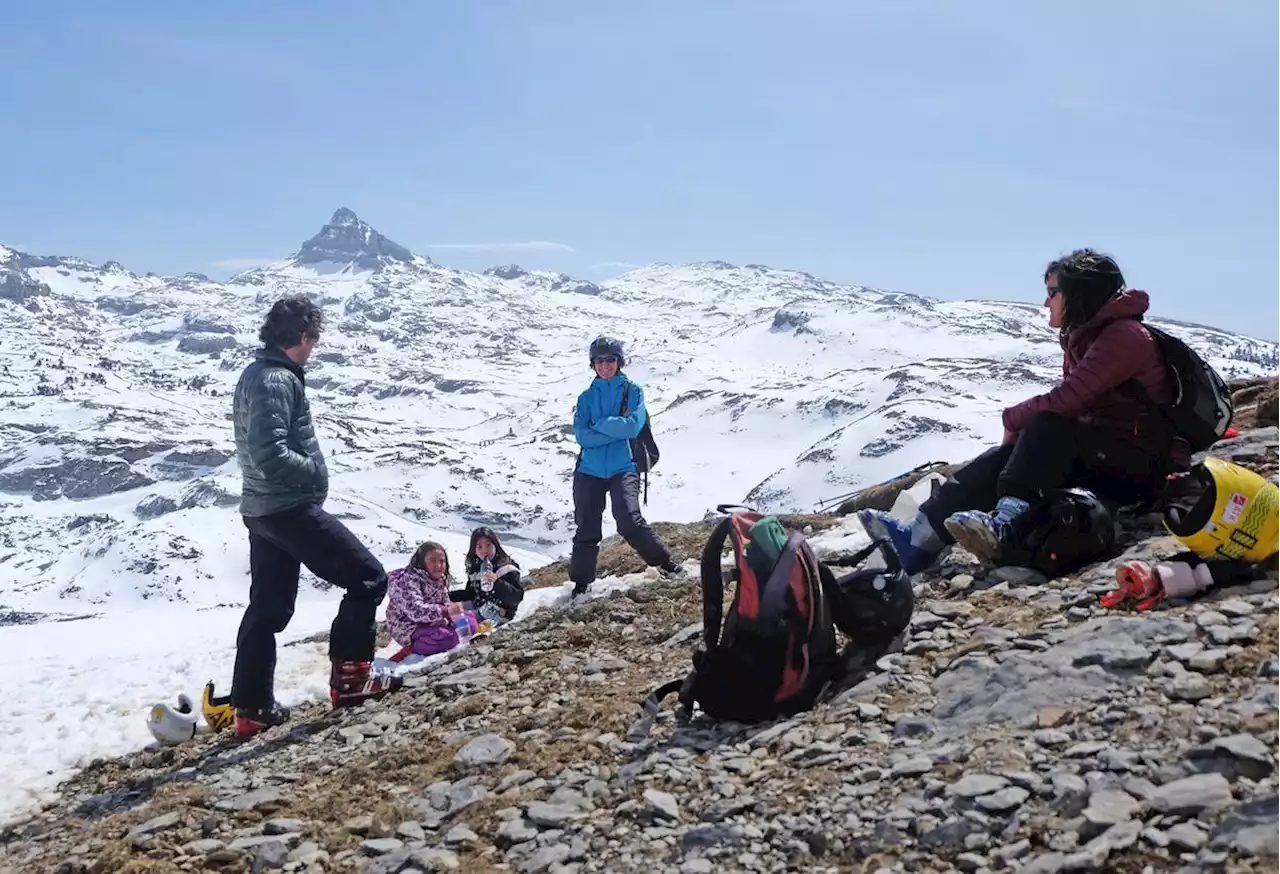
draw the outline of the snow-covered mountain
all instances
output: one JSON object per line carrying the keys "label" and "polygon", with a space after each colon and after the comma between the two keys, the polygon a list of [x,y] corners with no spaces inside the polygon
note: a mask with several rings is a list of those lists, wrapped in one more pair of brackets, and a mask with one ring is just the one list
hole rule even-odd
{"label": "snow-covered mountain", "polygon": [[[646,267],[601,284],[506,265],[479,274],[445,268],[391,241],[344,208],[293,256],[218,283],[193,272],[180,277],[137,276],[113,261],[99,266],[76,258],[35,256],[0,247],[0,625],[6,609],[75,614],[148,598],[210,603],[245,598],[248,549],[235,507],[239,486],[230,421],[230,393],[270,303],[284,293],[307,292],[324,306],[329,324],[309,371],[309,390],[332,477],[330,505],[392,565],[412,550],[424,528],[464,533],[479,524],[492,525],[529,550],[551,557],[565,549],[572,534],[570,482],[576,450],[569,423],[575,398],[590,380],[585,346],[601,331],[625,339],[635,355],[628,373],[644,386],[663,456],[651,479],[649,517],[676,520],[698,518],[717,503],[745,500],[768,509],[806,509],[929,460],[965,458],[1000,436],[999,409],[1050,384],[1059,371],[1060,350],[1039,306],[1004,302],[948,302],[827,282],[804,273],[714,262]],[[1226,377],[1276,373],[1277,345],[1204,326],[1156,320],[1198,349]]]}

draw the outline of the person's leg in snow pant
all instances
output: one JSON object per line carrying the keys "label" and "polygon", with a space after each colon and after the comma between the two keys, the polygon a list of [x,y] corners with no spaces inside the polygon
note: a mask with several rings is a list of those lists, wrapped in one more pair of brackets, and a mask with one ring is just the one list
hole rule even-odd
{"label": "person's leg in snow pant", "polygon": [[234,705],[248,709],[271,706],[275,660],[275,634],[283,631],[291,619],[299,581],[299,564],[304,565],[319,578],[346,590],[330,633],[330,658],[336,661],[370,661],[375,650],[375,612],[386,593],[387,579],[383,566],[341,522],[317,505],[305,505],[267,516],[243,518],[250,533],[251,577],[250,602],[239,630],[232,694]]}
{"label": "person's leg in snow pant", "polygon": [[[1158,460],[1117,442],[1108,433],[1055,413],[1042,413],[1033,417],[1016,441],[987,450],[954,473],[923,504],[912,523],[900,522],[879,511],[862,511],[858,516],[872,537],[888,537],[909,574],[927,568],[946,544],[955,542],[955,530],[965,531],[965,525],[946,526],[946,520],[960,513],[984,528],[997,520],[1006,527],[1044,492],[1070,485],[1093,488],[1109,495],[1128,495],[1147,487]],[[992,550],[997,544],[982,536],[978,544],[966,535],[965,548],[978,547],[980,557],[993,558]]]}
{"label": "person's leg in snow pant", "polygon": [[649,566],[668,568],[673,564],[670,552],[644,518],[640,508],[640,477],[634,471],[616,475],[608,480],[575,472],[573,488],[576,529],[570,563],[569,574],[577,592],[582,592],[594,581],[600,540],[602,536],[602,519],[607,496],[611,505],[618,532]]}
{"label": "person's leg in snow pant", "polygon": [[575,591],[583,591],[594,581],[599,547],[602,536],[602,520],[609,489],[608,480],[576,472],[573,479],[573,496],[576,527],[570,561],[569,572],[570,579],[575,585]]}
{"label": "person's leg in snow pant", "polygon": [[671,553],[642,515],[640,500],[641,482],[640,475],[631,471],[615,476],[609,480],[610,501],[618,532],[649,567],[669,568],[672,563]]}
{"label": "person's leg in snow pant", "polygon": [[973,503],[966,507],[931,507],[930,520],[950,509],[942,519],[946,532],[969,551],[987,562],[997,562],[1013,532],[1014,523],[1044,494],[1069,485],[1090,489],[1105,497],[1127,501],[1148,492],[1159,478],[1159,461],[1142,448],[1123,442],[1114,431],[1104,430],[1051,412],[1036,414],[1020,434],[995,482],[995,512],[986,512],[991,503]]}

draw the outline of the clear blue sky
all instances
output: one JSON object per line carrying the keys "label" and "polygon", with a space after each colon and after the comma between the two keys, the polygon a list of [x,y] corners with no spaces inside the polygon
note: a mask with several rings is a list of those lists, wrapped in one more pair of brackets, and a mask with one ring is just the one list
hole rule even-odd
{"label": "clear blue sky", "polygon": [[1047,259],[1086,244],[1115,253],[1132,286],[1149,289],[1158,314],[1222,325],[1274,340],[1278,323],[1277,10],[1276,0],[1071,0],[845,0],[822,2],[722,0],[444,0],[364,3],[290,0],[204,4],[9,0],[0,64],[1,241],[34,252],[119,260],[131,269],[228,275],[228,266],[288,255],[344,204],[401,244],[451,266],[473,268],[515,262],[601,280],[629,264],[717,259],[801,269],[826,278],[947,298],[1042,300],[1040,275]]}

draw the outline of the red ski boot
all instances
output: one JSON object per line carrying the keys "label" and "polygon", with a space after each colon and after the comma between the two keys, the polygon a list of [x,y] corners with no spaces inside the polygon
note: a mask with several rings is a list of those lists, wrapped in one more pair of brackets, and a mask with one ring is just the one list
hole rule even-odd
{"label": "red ski boot", "polygon": [[262,709],[252,709],[238,708],[235,713],[234,726],[234,736],[238,739],[246,739],[270,728],[284,724],[289,719],[290,711],[276,702],[270,708]]}
{"label": "red ski boot", "polygon": [[369,700],[377,700],[402,687],[404,679],[387,672],[374,670],[371,661],[334,661],[330,681],[330,697],[334,709],[357,705]]}

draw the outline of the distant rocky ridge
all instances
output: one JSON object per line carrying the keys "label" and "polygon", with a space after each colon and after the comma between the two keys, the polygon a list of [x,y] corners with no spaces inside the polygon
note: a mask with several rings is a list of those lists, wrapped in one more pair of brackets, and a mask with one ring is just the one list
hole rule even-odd
{"label": "distant rocky ridge", "polygon": [[[930,460],[967,458],[998,437],[1000,408],[1052,384],[1060,371],[1060,347],[1037,305],[939,300],[832,283],[803,272],[720,262],[649,266],[598,284],[510,265],[480,274],[447,269],[393,242],[344,208],[293,255],[217,283],[196,272],[179,277],[138,276],[117,263],[0,251],[0,609],[31,615],[87,612],[140,598],[228,602],[243,598],[243,535],[233,507],[239,488],[228,416],[233,382],[252,353],[263,314],[282,293],[308,293],[324,307],[329,328],[308,370],[309,392],[333,474],[331,505],[390,563],[427,530],[466,531],[479,524],[498,525],[509,542],[555,557],[572,537],[571,475],[578,449],[570,428],[573,401],[590,380],[584,347],[600,331],[620,336],[633,350],[628,371],[643,387],[663,456],[650,478],[650,518],[683,521],[700,519],[719,502],[745,500],[772,511],[806,513]],[[1228,376],[1255,377],[1276,373],[1277,345],[1204,326],[1178,325],[1176,331]],[[78,518],[103,518],[99,525],[74,525]]]}

